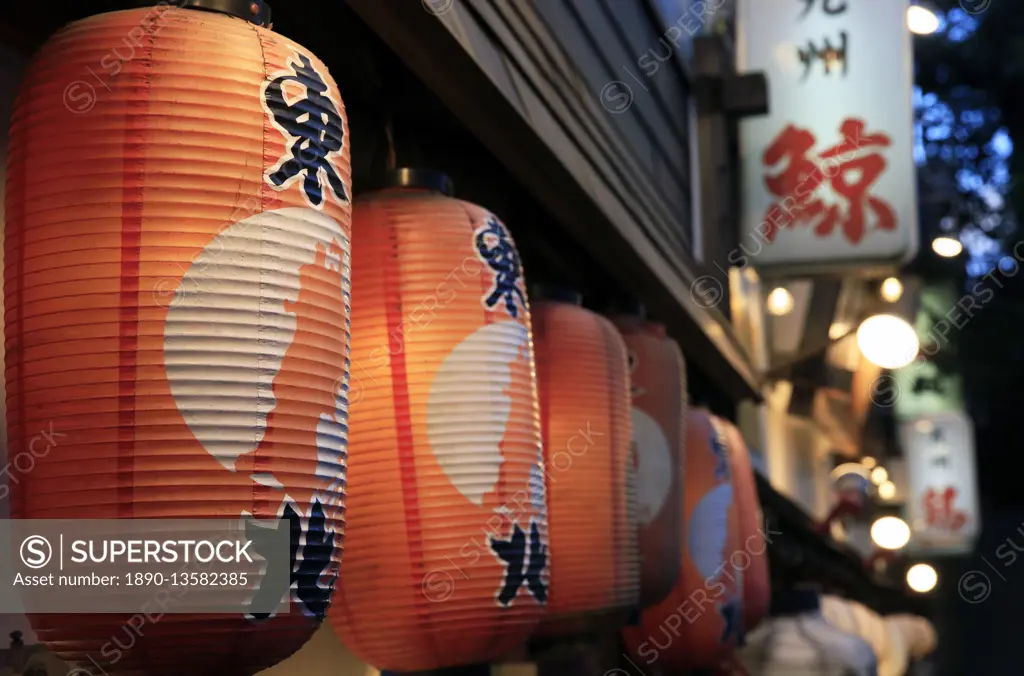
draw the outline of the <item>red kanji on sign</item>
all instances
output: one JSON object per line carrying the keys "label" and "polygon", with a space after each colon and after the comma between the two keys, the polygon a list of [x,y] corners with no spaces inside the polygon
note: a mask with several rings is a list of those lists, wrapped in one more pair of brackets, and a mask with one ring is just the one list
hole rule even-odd
{"label": "red kanji on sign", "polygon": [[[767,209],[764,221],[766,225],[765,237],[770,243],[782,227],[791,228],[800,223],[813,224],[816,237],[828,237],[839,224],[847,240],[857,245],[866,233],[866,210],[872,211],[876,218],[877,229],[894,231],[896,224],[895,212],[888,203],[870,194],[870,189],[888,165],[879,152],[861,153],[865,149],[891,146],[891,138],[884,133],[864,134],[865,121],[848,117],[840,126],[841,142],[817,154],[817,162],[813,157],[813,149],[817,141],[812,132],[789,124],[773,141],[763,154],[763,166],[770,168],[787,158],[787,166],[780,172],[773,175],[766,172],[764,180],[768,189],[777,200]],[[838,204],[827,204],[814,194],[826,180],[835,193],[848,203],[845,210]]]}
{"label": "red kanji on sign", "polygon": [[925,520],[928,526],[953,531],[958,531],[966,524],[967,516],[964,512],[957,510],[954,506],[958,492],[956,488],[950,486],[941,491],[931,488],[926,491],[923,497],[925,512]]}

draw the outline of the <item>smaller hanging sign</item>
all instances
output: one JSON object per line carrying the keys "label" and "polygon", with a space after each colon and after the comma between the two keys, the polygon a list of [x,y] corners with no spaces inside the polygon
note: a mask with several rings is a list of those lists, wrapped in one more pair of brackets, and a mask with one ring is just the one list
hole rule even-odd
{"label": "smaller hanging sign", "polygon": [[908,474],[907,515],[913,534],[907,549],[919,553],[963,554],[971,551],[980,529],[980,510],[978,498],[973,427],[969,418],[964,411],[949,411],[917,417],[900,425],[900,440],[907,458]]}
{"label": "smaller hanging sign", "polygon": [[964,401],[961,378],[957,373],[939,368],[937,359],[941,351],[949,349],[952,341],[949,336],[962,328],[964,320],[969,320],[968,316],[959,313],[958,302],[961,294],[955,283],[932,283],[922,288],[919,308],[915,324],[921,347],[919,356],[908,365],[893,372],[894,412],[898,420],[914,420],[923,415],[964,409]]}

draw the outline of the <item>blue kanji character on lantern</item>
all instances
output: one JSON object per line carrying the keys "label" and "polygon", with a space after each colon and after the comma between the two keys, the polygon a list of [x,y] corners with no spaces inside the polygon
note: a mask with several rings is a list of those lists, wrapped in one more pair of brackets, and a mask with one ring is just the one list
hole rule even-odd
{"label": "blue kanji character on lantern", "polygon": [[521,286],[522,282],[521,267],[518,254],[506,229],[495,217],[489,216],[484,225],[475,231],[475,245],[478,255],[495,273],[495,279],[489,294],[484,300],[485,306],[492,309],[503,300],[506,311],[514,318],[519,318],[519,306],[526,307],[526,299]]}
{"label": "blue kanji character on lantern", "polygon": [[724,442],[717,429],[711,432],[709,444],[715,457],[715,468],[714,472],[716,480],[725,481],[729,479],[730,475],[728,460],[728,451]]}
{"label": "blue kanji character on lantern", "polygon": [[722,616],[724,625],[722,634],[720,638],[720,643],[726,643],[735,638],[738,642],[742,643],[743,639],[742,612],[741,602],[737,599],[731,599],[726,603],[718,606],[718,612]]}
{"label": "blue kanji character on lantern", "polygon": [[[307,56],[297,53],[297,60],[289,64],[294,73],[276,77],[266,85],[264,101],[277,127],[292,139],[288,152],[266,176],[270,184],[279,189],[285,187],[302,175],[304,196],[311,207],[321,207],[324,202],[323,176],[337,199],[343,203],[348,201],[348,193],[344,182],[329,161],[332,155],[342,150],[344,142],[344,129],[341,115],[327,93],[328,87]],[[283,84],[290,81],[301,84],[305,89],[305,96],[289,104],[284,95]]]}
{"label": "blue kanji character on lantern", "polygon": [[506,569],[497,599],[502,606],[508,607],[516,596],[520,588],[525,583],[528,591],[541,605],[546,603],[548,588],[542,576],[547,564],[547,547],[542,543],[539,529],[535,521],[531,520],[529,544],[525,533],[518,523],[513,523],[512,534],[508,540],[501,540],[492,536],[490,540],[490,546],[495,555],[506,564]]}

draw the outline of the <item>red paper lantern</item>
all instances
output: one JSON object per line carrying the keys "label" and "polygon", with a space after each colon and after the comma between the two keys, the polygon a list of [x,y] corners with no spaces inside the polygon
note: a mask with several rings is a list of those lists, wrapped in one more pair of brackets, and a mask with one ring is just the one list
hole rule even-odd
{"label": "red paper lantern", "polygon": [[683,544],[681,465],[684,454],[686,407],[686,373],[681,351],[662,325],[645,321],[635,316],[622,315],[612,318],[622,335],[628,350],[631,376],[633,438],[636,444],[639,539],[641,558],[641,605],[646,607],[664,599],[672,590],[680,574]]}
{"label": "red paper lantern", "polygon": [[547,597],[547,524],[541,458],[541,438],[530,331],[530,312],[518,255],[507,228],[484,208],[450,197],[447,178],[406,169],[392,177],[393,186],[356,201],[353,226],[359,247],[353,268],[354,285],[350,438],[357,451],[350,459],[345,565],[330,616],[340,638],[355,655],[380,669],[411,672],[494,660],[522,645],[541,617]]}
{"label": "red paper lantern", "polygon": [[670,673],[713,667],[731,654],[741,635],[743,618],[740,562],[734,554],[742,548],[728,448],[723,430],[706,410],[695,409],[688,412],[686,427],[686,455],[683,470],[683,488],[685,531],[685,547],[680,577],[671,594],[660,603],[643,611],[640,627],[626,627],[623,632],[627,646],[637,660]]}
{"label": "red paper lantern", "polygon": [[[36,55],[24,79],[12,119],[6,193],[5,290],[9,445],[19,471],[10,486],[12,517],[96,519],[286,517],[310,535],[310,521],[321,518],[338,545],[343,537],[346,390],[348,337],[349,157],[347,121],[337,87],[323,64],[305,48],[260,26],[220,13],[182,9],[163,2],[159,7],[102,14],[71,24],[52,37]],[[298,546],[292,579],[317,592],[315,602],[293,600],[292,613],[253,623],[242,615],[167,615],[134,629],[122,615],[39,615],[29,618],[40,639],[67,661],[112,674],[253,674],[289,656],[311,636],[326,605],[342,552],[328,541],[326,553],[307,556]],[[54,448],[37,453],[39,431],[56,431]]]}
{"label": "red paper lantern", "polygon": [[742,579],[744,626],[745,633],[753,630],[768,613],[771,600],[771,583],[769,573],[766,535],[761,528],[765,526],[757,493],[757,486],[748,448],[739,430],[727,421],[718,421],[725,427],[735,490],[735,497],[743,543],[740,551],[736,555],[740,560]]}
{"label": "red paper lantern", "polygon": [[627,353],[621,336],[610,321],[579,306],[578,295],[546,291],[550,299],[534,303],[533,315],[537,374],[540,395],[551,540],[551,596],[542,633],[548,636],[585,630],[589,625],[604,620],[609,612],[632,608],[638,603],[639,573],[635,503],[630,500],[631,431]]}

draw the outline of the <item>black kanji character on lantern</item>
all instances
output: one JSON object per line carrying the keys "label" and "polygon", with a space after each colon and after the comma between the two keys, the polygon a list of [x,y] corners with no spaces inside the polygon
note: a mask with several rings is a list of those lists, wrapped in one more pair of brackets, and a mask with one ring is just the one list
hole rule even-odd
{"label": "black kanji character on lantern", "polygon": [[545,604],[548,592],[547,585],[542,576],[547,564],[547,546],[542,543],[537,523],[531,520],[529,543],[528,548],[526,534],[518,524],[514,522],[509,540],[501,540],[492,536],[490,540],[491,549],[498,558],[505,563],[506,567],[502,586],[497,596],[498,602],[503,606],[508,607],[516,597],[520,588],[525,582],[528,592],[541,604]]}
{"label": "black kanji character on lantern", "polygon": [[[288,64],[295,73],[276,77],[266,87],[265,102],[277,126],[292,139],[288,154],[266,175],[271,184],[279,189],[285,187],[303,173],[303,193],[310,206],[319,207],[325,202],[321,173],[339,202],[348,202],[348,193],[344,182],[329,161],[333,153],[341,152],[344,141],[344,130],[341,115],[327,94],[328,87],[307,56],[297,53],[298,62]],[[283,86],[288,81],[301,84],[305,89],[305,96],[289,104],[285,97]]]}
{"label": "black kanji character on lantern", "polygon": [[518,254],[504,226],[493,215],[475,232],[475,245],[478,255],[495,273],[495,279],[490,292],[484,301],[488,308],[492,308],[503,300],[506,311],[514,318],[519,317],[519,306],[526,307],[525,295],[521,287],[521,267]]}
{"label": "black kanji character on lantern", "polygon": [[824,38],[822,46],[818,49],[813,40],[809,40],[807,48],[798,48],[799,59],[805,68],[801,79],[806,79],[815,61],[819,60],[824,64],[825,74],[830,74],[840,66],[842,67],[842,75],[846,75],[848,70],[847,55],[848,34],[844,31],[839,31],[840,41],[839,46],[834,46],[828,38]]}
{"label": "black kanji character on lantern", "polygon": [[724,624],[720,642],[725,643],[729,642],[732,638],[736,638],[738,643],[743,640],[743,632],[740,601],[736,599],[732,599],[726,603],[718,606],[718,611],[722,616]]}
{"label": "black kanji character on lantern", "polygon": [[[823,0],[822,5],[822,10],[826,15],[833,16],[845,13],[847,9],[847,3],[843,0]],[[802,19],[809,13],[814,6],[817,0],[799,0],[805,4],[805,8],[799,17]]]}
{"label": "black kanji character on lantern", "polygon": [[[274,556],[269,535],[273,530],[250,523],[246,523],[246,537],[252,541],[254,551],[267,560],[267,569],[257,588],[257,593],[249,604],[249,615],[258,620],[266,619],[276,612],[278,606],[294,583],[296,590],[296,596],[307,613],[321,620],[325,618],[336,579],[336,570],[323,585],[321,579],[326,569],[331,565],[335,534],[326,528],[326,519],[322,505],[317,499],[313,505],[305,534],[305,545],[302,544],[303,534],[302,520],[299,515],[290,505],[286,505],[283,515],[274,530],[287,528],[289,533],[289,557],[287,562],[280,557]],[[300,548],[303,554],[298,561]]]}
{"label": "black kanji character on lantern", "polygon": [[296,564],[303,529],[300,517],[290,506],[286,506],[284,516],[291,522],[290,559],[292,570],[292,581],[296,583],[296,596],[310,614],[321,620],[325,619],[336,579],[336,571],[325,584],[321,584],[321,578],[327,568],[331,565],[334,548],[335,533],[327,529],[327,520],[320,500],[314,500],[305,534],[305,543],[302,547],[302,560]]}

